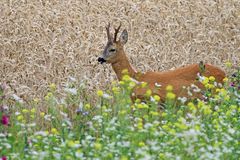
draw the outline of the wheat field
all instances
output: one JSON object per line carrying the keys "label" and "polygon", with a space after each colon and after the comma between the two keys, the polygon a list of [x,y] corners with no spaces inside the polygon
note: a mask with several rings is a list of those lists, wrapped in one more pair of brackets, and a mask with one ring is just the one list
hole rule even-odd
{"label": "wheat field", "polygon": [[48,87],[50,83],[54,83],[61,87],[66,80],[71,76],[86,82],[89,91],[93,91],[99,88],[104,89],[108,83],[116,78],[110,65],[101,65],[97,63],[97,58],[102,52],[107,40],[105,29],[105,25],[109,22],[115,27],[122,23],[122,29],[127,28],[129,35],[129,40],[125,47],[126,53],[134,67],[142,71],[163,71],[179,67],[187,64],[203,62],[214,64],[222,68],[230,75],[231,70],[227,69],[224,64],[229,61],[235,66],[239,65],[240,61],[240,0],[201,0],[197,1],[193,0],[120,0],[116,1],[108,0],[48,0],[0,0],[0,83],[6,82],[17,95],[24,97],[39,97],[45,95]]}

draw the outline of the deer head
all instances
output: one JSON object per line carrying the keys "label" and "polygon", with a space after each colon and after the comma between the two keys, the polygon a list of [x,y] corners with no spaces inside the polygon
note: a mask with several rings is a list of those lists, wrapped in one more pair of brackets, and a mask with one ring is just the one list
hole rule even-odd
{"label": "deer head", "polygon": [[106,28],[108,41],[102,54],[98,59],[98,63],[99,61],[101,64],[105,62],[107,63],[111,63],[112,64],[118,61],[122,54],[124,54],[123,49],[124,43],[125,45],[128,39],[128,34],[126,29],[124,29],[118,41],[117,39],[117,35],[120,29],[121,25],[121,23],[118,28],[115,28],[115,31],[114,36],[113,38],[110,32],[110,22]]}

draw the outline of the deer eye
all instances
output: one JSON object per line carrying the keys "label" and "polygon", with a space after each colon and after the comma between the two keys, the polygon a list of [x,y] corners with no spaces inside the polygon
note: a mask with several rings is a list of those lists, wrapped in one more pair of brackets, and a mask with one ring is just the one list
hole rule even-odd
{"label": "deer eye", "polygon": [[115,52],[117,50],[113,48],[108,51],[112,52]]}

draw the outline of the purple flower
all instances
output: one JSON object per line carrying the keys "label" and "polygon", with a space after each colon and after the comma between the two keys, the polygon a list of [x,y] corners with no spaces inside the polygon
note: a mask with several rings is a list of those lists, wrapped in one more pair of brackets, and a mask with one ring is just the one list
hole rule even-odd
{"label": "purple flower", "polygon": [[1,119],[1,123],[6,126],[8,126],[9,122],[9,117],[5,115],[3,115]]}
{"label": "purple flower", "polygon": [[234,87],[235,85],[234,81],[233,83],[232,81],[230,84],[231,87]]}

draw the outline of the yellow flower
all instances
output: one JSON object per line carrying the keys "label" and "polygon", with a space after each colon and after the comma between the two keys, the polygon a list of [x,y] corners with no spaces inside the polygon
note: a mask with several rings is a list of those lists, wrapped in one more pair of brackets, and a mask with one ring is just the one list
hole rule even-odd
{"label": "yellow flower", "polygon": [[200,126],[199,125],[195,125],[194,128],[195,130],[199,131],[200,130]]}
{"label": "yellow flower", "polygon": [[191,111],[196,111],[196,109],[195,105],[191,102],[190,101],[187,105]]}
{"label": "yellow flower", "polygon": [[162,112],[162,117],[166,117],[167,115],[167,113],[166,112]]}
{"label": "yellow flower", "polygon": [[34,109],[33,107],[31,110],[31,113],[35,113],[36,111],[35,107]]}
{"label": "yellow flower", "polygon": [[210,76],[209,79],[211,82],[215,81],[215,77],[214,76]]}
{"label": "yellow flower", "polygon": [[75,144],[73,140],[69,140],[68,142],[67,140],[67,145],[72,148],[76,147],[75,146]]}
{"label": "yellow flower", "polygon": [[112,90],[115,94],[118,94],[120,90],[118,87],[113,87]]}
{"label": "yellow flower", "polygon": [[230,105],[230,109],[235,110],[237,109],[237,106],[235,105]]}
{"label": "yellow flower", "polygon": [[122,156],[120,160],[128,160],[128,157],[124,156]]}
{"label": "yellow flower", "polygon": [[154,111],[150,111],[150,114],[154,116],[158,116],[160,114],[158,112]]}
{"label": "yellow flower", "polygon": [[119,81],[120,86],[121,85],[124,85],[126,83],[123,81]]}
{"label": "yellow flower", "polygon": [[173,135],[177,134],[175,133],[177,132],[173,129],[170,129],[168,132]]}
{"label": "yellow flower", "polygon": [[56,85],[53,83],[52,83],[49,85],[50,89],[50,90],[55,91],[56,89]]}
{"label": "yellow flower", "polygon": [[131,79],[129,75],[124,75],[122,78],[123,81],[130,81]]}
{"label": "yellow flower", "polygon": [[102,90],[98,90],[97,93],[98,96],[101,97],[102,97],[104,93],[103,92]]}
{"label": "yellow flower", "polygon": [[138,146],[141,147],[145,146],[145,143],[144,142],[140,142],[139,141]]}
{"label": "yellow flower", "polygon": [[227,94],[224,98],[225,101],[229,101],[230,100],[230,96],[228,95]]}
{"label": "yellow flower", "polygon": [[176,98],[176,95],[174,93],[170,92],[169,91],[166,95],[166,98],[172,100]]}
{"label": "yellow flower", "polygon": [[160,97],[158,95],[154,95],[153,97],[155,101],[159,102],[160,101]]}
{"label": "yellow flower", "polygon": [[135,109],[136,109],[134,105],[131,105],[130,108],[134,110]]}
{"label": "yellow flower", "polygon": [[182,130],[184,130],[188,128],[185,124],[181,123],[175,123],[175,126]]}
{"label": "yellow flower", "polygon": [[129,85],[130,89],[134,88],[136,85],[136,83],[132,81],[129,83]]}
{"label": "yellow flower", "polygon": [[86,104],[85,105],[85,109],[89,110],[91,107],[92,106],[88,103]]}
{"label": "yellow flower", "polygon": [[230,110],[229,109],[226,113],[226,116],[229,117],[232,115],[232,111]]}
{"label": "yellow flower", "polygon": [[209,80],[206,76],[202,82],[202,84],[207,85],[209,82]]}
{"label": "yellow flower", "polygon": [[45,116],[45,113],[44,112],[40,112],[40,116],[43,117]]}
{"label": "yellow flower", "polygon": [[141,100],[137,98],[135,101],[135,103],[140,103],[141,101]]}
{"label": "yellow flower", "polygon": [[148,89],[145,94],[148,98],[149,97],[152,95],[152,91],[149,89]]}
{"label": "yellow flower", "polygon": [[36,105],[37,104],[39,103],[39,99],[38,98],[34,98],[33,101]]}
{"label": "yellow flower", "polygon": [[164,154],[162,153],[159,154],[159,159],[165,159],[166,158]]}
{"label": "yellow flower", "polygon": [[148,120],[149,116],[146,114],[142,117],[147,120]]}
{"label": "yellow flower", "polygon": [[211,114],[212,112],[211,108],[210,107],[205,105],[202,109],[204,114],[207,115]]}
{"label": "yellow flower", "polygon": [[228,61],[225,63],[226,66],[230,68],[232,65],[232,63]]}
{"label": "yellow flower", "polygon": [[18,121],[22,121],[23,120],[23,116],[22,115],[18,115],[17,118]]}
{"label": "yellow flower", "polygon": [[198,105],[197,103],[198,108],[200,108],[204,106],[204,102],[202,101],[198,101]]}
{"label": "yellow flower", "polygon": [[108,109],[107,108],[107,106],[103,105],[102,108],[104,110]]}
{"label": "yellow flower", "polygon": [[122,72],[122,74],[127,75],[125,74],[129,74],[128,71],[128,69],[123,69]]}
{"label": "yellow flower", "polygon": [[140,130],[143,129],[143,125],[142,122],[138,122],[137,124],[137,128]]}
{"label": "yellow flower", "polygon": [[48,101],[53,95],[53,93],[52,92],[48,92],[46,96],[45,95],[45,100]]}
{"label": "yellow flower", "polygon": [[169,126],[167,125],[163,125],[162,128],[167,131],[170,130]]}
{"label": "yellow flower", "polygon": [[48,97],[52,97],[53,95],[53,93],[52,92],[48,92],[47,95]]}
{"label": "yellow flower", "polygon": [[228,78],[226,76],[223,80],[224,83],[227,83],[228,82]]}
{"label": "yellow flower", "polygon": [[227,94],[227,92],[223,87],[220,91],[220,93],[222,96],[226,96]]}
{"label": "yellow flower", "polygon": [[142,88],[144,88],[148,85],[147,84],[146,82],[142,82],[141,85]]}
{"label": "yellow flower", "polygon": [[172,92],[173,90],[173,86],[172,85],[168,85],[166,88],[167,93],[168,92]]}
{"label": "yellow flower", "polygon": [[148,109],[150,107],[148,105],[143,103],[139,103],[138,105],[137,103],[137,108],[140,109]]}
{"label": "yellow flower", "polygon": [[49,135],[49,132],[47,131],[44,132],[46,133],[44,134]]}
{"label": "yellow flower", "polygon": [[97,142],[94,144],[94,148],[97,150],[101,150],[102,148],[102,144],[101,144]]}
{"label": "yellow flower", "polygon": [[30,110],[24,109],[23,108],[22,113],[28,113],[29,111]]}
{"label": "yellow flower", "polygon": [[208,89],[213,89],[215,86],[212,84],[207,84],[204,86]]}
{"label": "yellow flower", "polygon": [[52,128],[51,131],[51,133],[55,135],[59,134],[59,133],[56,128]]}
{"label": "yellow flower", "polygon": [[120,115],[124,115],[128,112],[125,110],[121,110],[120,113]]}
{"label": "yellow flower", "polygon": [[109,116],[108,115],[108,114],[109,113],[105,112],[101,114],[105,117]]}
{"label": "yellow flower", "polygon": [[118,82],[114,80],[111,82],[113,87],[114,86],[117,84],[117,83]]}

